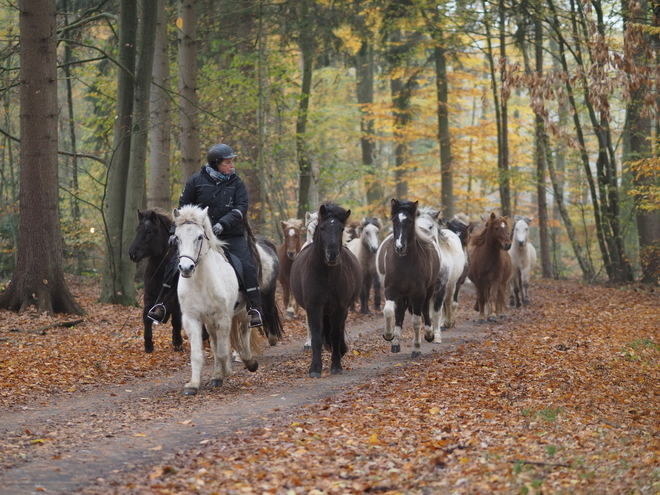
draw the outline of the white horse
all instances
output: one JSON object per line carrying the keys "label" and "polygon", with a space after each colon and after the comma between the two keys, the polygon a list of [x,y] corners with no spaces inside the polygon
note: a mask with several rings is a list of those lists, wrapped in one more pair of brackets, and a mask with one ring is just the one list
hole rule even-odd
{"label": "white horse", "polygon": [[370,314],[368,303],[369,295],[373,281],[374,291],[374,306],[376,310],[380,310],[381,299],[380,288],[380,279],[378,276],[376,268],[376,255],[380,242],[380,234],[382,227],[380,220],[376,217],[364,217],[358,229],[359,236],[351,240],[347,245],[348,249],[355,255],[360,263],[363,279],[363,284],[360,296],[361,306],[360,310],[362,314]]}
{"label": "white horse", "polygon": [[192,204],[172,211],[176,227],[175,234],[177,239],[180,277],[177,290],[182,313],[182,321],[191,347],[191,379],[184,387],[184,395],[196,395],[200,387],[204,357],[202,337],[203,325],[207,329],[214,358],[214,367],[211,386],[221,386],[224,378],[232,375],[231,346],[237,349],[247,369],[253,372],[257,370],[258,363],[253,353],[252,331],[249,327],[245,299],[239,292],[239,283],[235,272],[223,252],[223,244],[214,234],[206,210]]}
{"label": "white horse", "polygon": [[512,261],[512,273],[511,284],[510,306],[520,307],[522,298],[522,304],[526,305],[530,305],[529,294],[529,281],[537,259],[536,251],[534,247],[528,239],[529,227],[533,219],[516,215],[515,219],[516,221],[511,237],[512,241],[512,248],[508,251]]}
{"label": "white horse", "polygon": [[440,268],[436,282],[432,305],[430,311],[434,334],[431,340],[439,343],[443,340],[441,334],[443,328],[453,328],[456,323],[456,311],[458,304],[454,299],[457,283],[463,273],[466,262],[466,258],[459,235],[448,229],[439,229],[438,220],[440,212],[428,207],[424,207],[419,210],[418,225],[432,234],[440,257]]}

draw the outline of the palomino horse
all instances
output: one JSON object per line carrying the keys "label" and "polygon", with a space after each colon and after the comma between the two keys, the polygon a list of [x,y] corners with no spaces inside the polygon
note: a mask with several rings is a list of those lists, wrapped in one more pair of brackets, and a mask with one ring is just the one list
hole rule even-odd
{"label": "palomino horse", "polygon": [[383,313],[385,320],[384,339],[392,342],[391,349],[392,353],[401,352],[400,339],[405,313],[408,309],[413,315],[413,325],[414,335],[412,357],[421,356],[421,337],[422,317],[425,325],[425,338],[432,338],[433,334],[429,312],[429,304],[432,297],[440,266],[438,251],[432,234],[419,228],[416,223],[418,202],[414,202],[392,199],[391,204],[391,216],[393,231],[381,244],[377,253],[377,270],[384,288],[385,302]]}
{"label": "palomino horse", "polygon": [[306,310],[308,326],[311,336],[312,361],[310,368],[310,377],[320,377],[322,369],[322,345],[332,352],[331,365],[331,374],[338,374],[342,372],[341,359],[348,349],[345,340],[345,323],[349,308],[357,300],[362,282],[359,263],[355,257],[342,243],[343,230],[351,211],[329,202],[320,206],[318,214],[318,225],[315,231],[313,242],[303,249],[294,260],[291,272],[291,288],[294,296],[300,305]]}
{"label": "palomino horse", "polygon": [[277,249],[280,265],[280,270],[278,279],[282,288],[283,298],[283,302],[286,309],[286,317],[293,317],[297,314],[298,308],[295,298],[291,297],[290,290],[290,272],[293,261],[302,248],[302,230],[303,224],[302,220],[296,219],[290,219],[286,221],[281,221],[281,227],[284,238],[283,242]]}
{"label": "palomino horse", "polygon": [[360,294],[361,310],[361,314],[370,314],[368,303],[372,282],[374,289],[374,309],[380,310],[381,301],[380,286],[380,280],[377,273],[376,266],[376,255],[380,242],[380,233],[382,229],[382,225],[380,221],[377,217],[365,217],[358,229],[358,237],[351,240],[347,246],[356,257],[360,263],[362,272],[363,282],[362,289]]}
{"label": "palomino horse", "polygon": [[510,304],[512,306],[521,307],[521,297],[523,305],[530,305],[529,294],[529,284],[531,273],[535,266],[537,257],[535,248],[528,239],[529,227],[533,219],[531,218],[516,216],[516,222],[511,236],[512,246],[509,252],[512,263],[512,270]]}
{"label": "palomino horse", "polygon": [[[138,218],[139,222],[136,231],[136,236],[129,250],[129,256],[132,261],[137,263],[143,259],[148,258],[144,273],[144,304],[143,315],[145,352],[150,353],[154,350],[152,327],[153,322],[147,315],[151,307],[155,304],[161,289],[165,269],[172,257],[176,255],[176,250],[168,246],[169,232],[173,220],[163,210],[155,209],[138,210]],[[166,304],[166,323],[171,314],[172,332],[172,345],[176,351],[182,351],[181,320],[181,312],[178,299],[172,296]]]}
{"label": "palomino horse", "polygon": [[252,332],[249,328],[245,297],[240,293],[237,275],[223,252],[223,243],[213,233],[207,210],[193,205],[187,205],[173,212],[176,227],[175,234],[178,244],[180,277],[177,290],[181,308],[183,324],[189,339],[191,351],[191,380],[185,385],[184,395],[196,395],[201,385],[201,378],[204,355],[202,340],[202,326],[206,327],[210,337],[210,344],[214,359],[214,369],[210,386],[221,386],[224,379],[232,374],[231,347],[237,350],[247,369],[253,372],[257,370],[258,363],[254,355]]}
{"label": "palomino horse", "polygon": [[[498,316],[503,317],[506,304],[506,293],[512,269],[510,256],[506,252],[511,248],[507,218],[499,216],[492,212],[481,230],[472,235],[469,246],[469,260],[470,264],[469,277],[474,284],[477,292],[477,298],[474,309],[479,312],[478,322],[497,321]],[[488,315],[486,315],[486,307],[488,303]]]}
{"label": "palomino horse", "polygon": [[434,333],[433,338],[429,341],[429,336],[425,335],[426,341],[442,342],[441,332],[443,328],[453,328],[456,323],[456,309],[458,304],[452,300],[456,289],[457,283],[461,276],[465,267],[465,257],[459,237],[449,229],[439,229],[438,223],[440,212],[427,207],[419,209],[418,222],[420,227],[433,233],[439,251],[440,267],[436,281],[432,305],[430,314]]}

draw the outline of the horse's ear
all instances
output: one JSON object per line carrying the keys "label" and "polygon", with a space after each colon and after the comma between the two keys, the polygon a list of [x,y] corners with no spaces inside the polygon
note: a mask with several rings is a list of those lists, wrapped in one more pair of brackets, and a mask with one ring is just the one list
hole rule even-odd
{"label": "horse's ear", "polygon": [[532,217],[525,217],[524,220],[528,225],[531,225],[534,219],[533,215]]}
{"label": "horse's ear", "polygon": [[319,219],[320,221],[321,217],[325,216],[326,211],[326,207],[325,204],[322,204],[319,209]]}
{"label": "horse's ear", "polygon": [[137,211],[138,221],[140,222],[144,217],[143,213],[138,208]]}
{"label": "horse's ear", "polygon": [[496,217],[495,212],[491,212],[490,216],[489,217],[490,220],[494,220]]}
{"label": "horse's ear", "polygon": [[173,218],[175,219],[179,217],[180,215],[180,214],[179,210],[175,208],[173,211]]}
{"label": "horse's ear", "polygon": [[202,210],[202,212],[204,215],[208,215],[208,211],[209,207],[208,206],[206,207]]}
{"label": "horse's ear", "polygon": [[350,209],[346,211],[346,219],[347,221],[350,216],[351,212],[351,211]]}
{"label": "horse's ear", "polygon": [[280,223],[281,225],[281,229],[284,231],[286,229],[286,225],[284,221],[282,221]]}

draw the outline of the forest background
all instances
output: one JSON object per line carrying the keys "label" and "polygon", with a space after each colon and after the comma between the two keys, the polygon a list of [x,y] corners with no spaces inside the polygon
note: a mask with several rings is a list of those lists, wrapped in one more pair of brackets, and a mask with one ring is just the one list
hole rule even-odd
{"label": "forest background", "polygon": [[547,278],[578,277],[592,281],[657,283],[660,270],[660,223],[657,96],[659,47],[658,5],[652,2],[562,1],[431,2],[427,0],[299,1],[117,0],[28,0],[0,3],[3,120],[0,124],[0,277],[12,280],[0,297],[0,307],[22,310],[34,304],[40,312],[82,312],[66,287],[63,272],[98,276],[102,283],[101,301],[135,305],[135,265],[128,257],[140,207],[173,208],[185,180],[203,164],[206,148],[224,141],[239,153],[237,170],[249,185],[251,226],[276,242],[280,241],[279,221],[315,210],[322,201],[333,200],[352,210],[354,218],[375,215],[386,218],[391,197],[419,200],[421,204],[441,207],[446,218],[462,211],[475,221],[491,210],[534,218],[533,241],[540,251],[540,273]]}

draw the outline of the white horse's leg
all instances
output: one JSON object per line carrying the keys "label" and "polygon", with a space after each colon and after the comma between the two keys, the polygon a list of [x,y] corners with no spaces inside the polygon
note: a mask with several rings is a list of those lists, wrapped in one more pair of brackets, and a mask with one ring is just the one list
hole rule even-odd
{"label": "white horse's leg", "polygon": [[201,384],[201,377],[204,360],[202,336],[202,326],[197,318],[193,318],[185,314],[183,316],[183,325],[186,330],[190,346],[191,374],[191,380],[184,386],[184,395],[196,395],[200,388]]}
{"label": "white horse's leg", "polygon": [[413,313],[412,322],[414,334],[413,339],[413,346],[412,357],[415,358],[421,356],[421,338],[422,316]]}
{"label": "white horse's leg", "polygon": [[431,327],[425,327],[425,339],[429,342],[441,342],[441,335],[442,313],[442,306],[437,312],[434,308],[433,299],[430,303],[430,307]]}
{"label": "white horse's leg", "polygon": [[214,349],[214,369],[212,377],[211,385],[215,387],[222,385],[225,377],[231,376],[232,372],[230,339],[231,325],[231,317],[223,315],[219,319],[215,321],[213,330],[216,334]]}
{"label": "white horse's leg", "polygon": [[[386,300],[386,302],[383,310],[383,314],[385,321],[385,325],[384,329],[383,338],[388,341],[392,341],[395,336],[394,326],[395,312],[395,302],[392,300]],[[400,336],[400,330],[399,333]]]}

